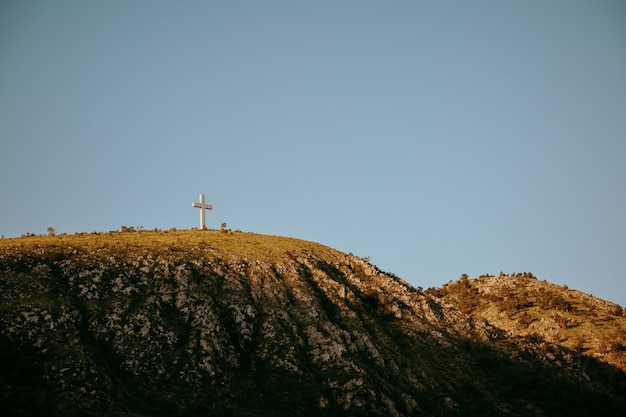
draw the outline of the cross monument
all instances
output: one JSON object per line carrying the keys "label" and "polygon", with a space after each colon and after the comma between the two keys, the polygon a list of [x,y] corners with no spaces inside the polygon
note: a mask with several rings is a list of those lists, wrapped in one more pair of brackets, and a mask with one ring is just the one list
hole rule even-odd
{"label": "cross monument", "polygon": [[206,224],[205,209],[210,210],[212,210],[213,206],[205,203],[205,196],[204,194],[200,194],[200,202],[193,202],[191,207],[200,208],[200,225],[202,230],[206,229]]}

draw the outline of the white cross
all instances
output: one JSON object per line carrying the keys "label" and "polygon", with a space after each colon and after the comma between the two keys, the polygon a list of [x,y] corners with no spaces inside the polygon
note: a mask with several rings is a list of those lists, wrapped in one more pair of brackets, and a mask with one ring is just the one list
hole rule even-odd
{"label": "white cross", "polygon": [[201,229],[206,229],[205,209],[212,210],[213,206],[205,203],[205,198],[204,194],[200,194],[200,201],[199,203],[195,202],[192,203],[192,207],[199,208],[200,208],[200,221]]}

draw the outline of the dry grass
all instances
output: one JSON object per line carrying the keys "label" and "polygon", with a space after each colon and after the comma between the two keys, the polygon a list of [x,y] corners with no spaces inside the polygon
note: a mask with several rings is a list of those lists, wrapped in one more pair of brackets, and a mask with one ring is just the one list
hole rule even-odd
{"label": "dry grass", "polygon": [[503,276],[491,276],[457,281],[444,287],[440,294],[446,301],[460,306],[465,313],[485,321],[520,337],[536,337],[546,341],[601,360],[626,371],[626,309],[614,303],[578,291],[525,276]]}
{"label": "dry grass", "polygon": [[24,253],[33,253],[45,247],[48,252],[55,248],[60,251],[75,250],[84,250],[97,251],[98,249],[115,247],[121,250],[135,250],[149,249],[153,254],[165,251],[204,249],[220,257],[226,257],[249,258],[257,260],[276,260],[288,253],[294,256],[309,252],[328,255],[335,251],[318,243],[293,238],[234,231],[202,230],[192,229],[191,230],[104,232],[82,233],[67,235],[43,236],[39,235],[16,238],[10,238],[0,239],[0,249],[13,247],[22,249]]}

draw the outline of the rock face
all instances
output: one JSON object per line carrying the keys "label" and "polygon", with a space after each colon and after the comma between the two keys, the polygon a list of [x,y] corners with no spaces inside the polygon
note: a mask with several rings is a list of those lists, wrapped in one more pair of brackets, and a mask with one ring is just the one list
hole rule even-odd
{"label": "rock face", "polygon": [[[0,407],[14,415],[69,415],[180,416],[263,415],[479,416],[490,415],[533,416],[582,415],[626,416],[626,376],[617,356],[589,355],[590,346],[609,333],[595,332],[593,338],[573,347],[551,336],[542,324],[522,332],[517,312],[497,321],[500,312],[490,310],[486,287],[470,286],[474,298],[488,301],[467,303],[450,288],[422,292],[392,274],[384,273],[363,259],[310,242],[248,233],[208,231],[136,232],[0,239],[0,358],[3,368],[0,379]],[[581,294],[581,303],[602,301]],[[620,351],[622,345],[613,343],[612,350]],[[618,326],[617,306],[612,305]]]}
{"label": "rock face", "polygon": [[482,276],[478,279],[469,279],[465,277],[438,290],[427,290],[430,294],[456,306],[474,320],[487,322],[518,338],[535,339],[596,358],[626,372],[626,309],[618,305],[578,291],[539,280],[530,273],[521,273],[510,276]]}

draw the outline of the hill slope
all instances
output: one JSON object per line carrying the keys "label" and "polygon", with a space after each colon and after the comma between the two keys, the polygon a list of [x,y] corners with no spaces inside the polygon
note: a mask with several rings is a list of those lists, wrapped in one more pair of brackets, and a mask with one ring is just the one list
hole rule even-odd
{"label": "hill slope", "polygon": [[626,309],[618,305],[575,290],[538,280],[530,273],[511,276],[483,276],[478,279],[463,278],[438,290],[429,290],[430,294],[441,297],[444,301],[458,306],[462,312],[469,315],[475,320],[485,321],[517,337],[536,338],[598,359],[626,371]]}
{"label": "hill slope", "polygon": [[5,364],[0,379],[0,406],[14,415],[120,415],[132,416],[179,415],[465,415],[555,416],[560,415],[625,415],[626,374],[614,367],[548,340],[510,335],[500,321],[497,327],[454,300],[450,292],[421,292],[395,276],[386,274],[364,260],[315,243],[280,237],[210,231],[89,234],[0,240],[0,360]]}

